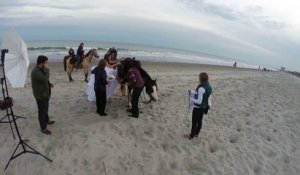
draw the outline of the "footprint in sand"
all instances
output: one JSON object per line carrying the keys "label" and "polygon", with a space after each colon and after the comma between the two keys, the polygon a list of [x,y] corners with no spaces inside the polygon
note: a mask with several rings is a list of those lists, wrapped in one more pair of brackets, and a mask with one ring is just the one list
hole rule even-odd
{"label": "footprint in sand", "polygon": [[178,166],[176,162],[171,162],[170,164],[170,168],[173,169],[177,169]]}
{"label": "footprint in sand", "polygon": [[247,120],[246,123],[246,125],[251,125],[251,124],[250,120]]}
{"label": "footprint in sand", "polygon": [[164,127],[160,126],[158,126],[158,130],[162,132],[166,131],[165,130]]}
{"label": "footprint in sand", "polygon": [[178,147],[177,145],[172,145],[171,148],[172,150],[176,150],[177,152],[178,153],[179,153],[180,155],[181,151]]}
{"label": "footprint in sand", "polygon": [[152,138],[154,137],[152,133],[148,131],[144,131],[144,134],[149,137]]}
{"label": "footprint in sand", "polygon": [[231,135],[229,139],[230,143],[236,143],[238,141],[239,137],[236,135],[232,135],[232,137]]}
{"label": "footprint in sand", "polygon": [[275,150],[268,148],[264,151],[263,150],[264,155],[268,156],[267,157],[272,159],[276,157],[277,155],[277,154],[276,150]]}
{"label": "footprint in sand", "polygon": [[257,174],[261,174],[261,167],[259,166],[255,166],[254,169],[254,173]]}
{"label": "footprint in sand", "polygon": [[210,152],[213,153],[217,152],[218,148],[218,146],[216,145],[211,145],[209,149]]}
{"label": "footprint in sand", "polygon": [[169,148],[169,144],[165,143],[162,143],[161,145],[165,152],[166,151],[167,152]]}

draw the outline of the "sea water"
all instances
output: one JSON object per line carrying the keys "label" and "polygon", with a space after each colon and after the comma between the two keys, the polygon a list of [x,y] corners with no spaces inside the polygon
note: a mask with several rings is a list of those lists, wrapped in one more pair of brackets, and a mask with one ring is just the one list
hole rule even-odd
{"label": "sea water", "polygon": [[[256,65],[252,65],[239,61],[235,60],[220,56],[192,51],[159,47],[146,45],[123,43],[111,42],[89,41],[84,41],[84,50],[86,54],[91,48],[97,48],[98,54],[101,59],[110,47],[115,47],[118,52],[118,58],[127,57],[134,57],[140,60],[160,62],[177,62],[184,63],[207,64],[216,65],[231,66],[237,61],[237,67],[250,68],[256,69],[259,67]],[[68,54],[68,49],[73,48],[76,54],[79,44],[83,41],[24,41],[27,45],[29,58],[31,63],[35,62],[38,55],[44,55],[48,57],[50,61],[62,61],[64,56]]]}

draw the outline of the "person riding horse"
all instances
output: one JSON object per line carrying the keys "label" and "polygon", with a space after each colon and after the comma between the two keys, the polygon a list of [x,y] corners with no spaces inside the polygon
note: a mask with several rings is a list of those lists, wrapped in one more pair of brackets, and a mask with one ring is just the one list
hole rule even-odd
{"label": "person riding horse", "polygon": [[[75,53],[73,49],[71,47],[68,52],[70,54],[66,57],[68,58],[71,57],[70,63],[71,62],[73,64],[75,64],[76,60],[75,57]],[[65,57],[65,59],[66,59],[66,58]]]}
{"label": "person riding horse", "polygon": [[69,55],[71,56],[75,56],[75,53],[73,49],[71,47],[69,50]]}
{"label": "person riding horse", "polygon": [[[91,63],[94,58],[99,58],[97,51],[97,48],[92,48],[94,49],[89,50],[87,54],[83,55],[82,61],[80,65],[82,66],[85,78],[85,81],[88,82],[87,80],[88,74],[88,70]],[[68,55],[64,57],[64,70],[67,72],[68,76],[70,82],[73,81],[72,77],[71,75],[76,64],[75,64],[76,62],[74,57],[70,57],[70,55]],[[73,52],[72,51],[71,48],[69,54]]]}
{"label": "person riding horse", "polygon": [[80,44],[77,50],[76,61],[77,65],[76,63],[76,68],[80,68],[81,67],[80,64],[84,55],[84,51],[83,46],[84,48],[84,43],[80,43]]}

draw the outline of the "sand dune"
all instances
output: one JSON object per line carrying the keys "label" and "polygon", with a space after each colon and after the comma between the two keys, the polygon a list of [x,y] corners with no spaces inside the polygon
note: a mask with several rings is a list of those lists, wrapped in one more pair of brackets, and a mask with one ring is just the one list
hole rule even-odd
{"label": "sand dune", "polygon": [[[148,105],[140,103],[142,112],[139,119],[128,118],[126,110],[126,98],[115,96],[108,101],[107,108],[108,117],[101,117],[96,114],[96,105],[86,100],[85,93],[86,85],[82,70],[73,72],[74,83],[69,83],[62,65],[57,63],[50,63],[51,71],[51,80],[55,85],[51,99],[49,113],[51,118],[57,122],[48,128],[54,133],[50,136],[42,134],[39,130],[36,104],[32,93],[29,74],[25,88],[17,89],[9,88],[10,95],[14,98],[15,102],[13,107],[15,114],[27,117],[26,119],[18,119],[17,122],[23,138],[29,140],[28,144],[52,159],[52,164],[39,156],[30,154],[24,154],[12,161],[7,170],[0,174],[15,175],[69,175],[73,174],[88,175],[108,175],[143,174],[147,175],[186,174],[209,174],[216,175],[220,174],[253,175],[283,175],[287,174],[292,175],[300,174],[300,152],[299,148],[300,128],[300,79],[287,73],[277,72],[264,72],[252,70],[215,66],[166,63],[156,63],[142,62],[143,66],[153,78],[158,79],[159,93],[159,101]],[[214,89],[212,97],[213,103],[212,109],[204,119],[203,128],[199,137],[192,140],[186,140],[182,134],[189,133],[191,125],[191,114],[187,115],[187,89],[194,89],[197,85],[197,75],[203,71],[209,72],[210,82]],[[4,168],[18,141],[13,139],[9,124],[0,124],[0,167]],[[4,116],[4,111],[0,112]]]}

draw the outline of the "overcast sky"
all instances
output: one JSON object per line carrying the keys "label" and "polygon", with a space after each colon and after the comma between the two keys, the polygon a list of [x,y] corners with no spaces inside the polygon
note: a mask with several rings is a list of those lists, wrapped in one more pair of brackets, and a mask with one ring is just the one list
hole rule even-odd
{"label": "overcast sky", "polygon": [[90,0],[28,0],[24,1],[18,0],[0,0],[0,38],[8,30],[13,27],[20,33],[24,40],[61,40],[92,40],[137,43],[192,50],[214,54],[245,61],[249,63],[277,68],[284,66],[291,70],[300,71],[300,1],[296,0],[184,0]]}

